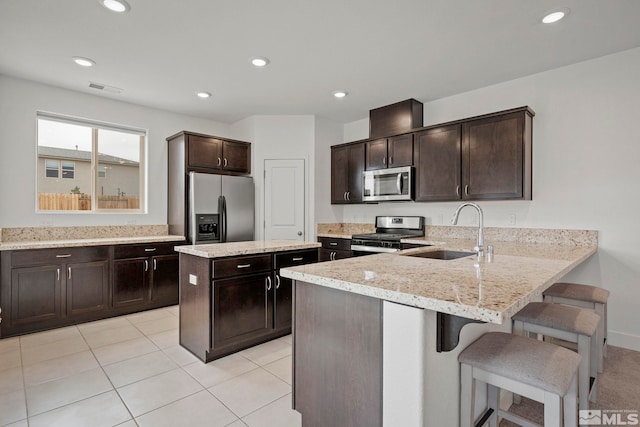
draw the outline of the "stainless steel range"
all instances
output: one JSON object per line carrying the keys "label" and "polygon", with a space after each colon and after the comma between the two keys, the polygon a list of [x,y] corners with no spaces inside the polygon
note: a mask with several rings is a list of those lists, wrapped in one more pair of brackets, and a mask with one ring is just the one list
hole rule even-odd
{"label": "stainless steel range", "polygon": [[424,217],[418,216],[376,216],[376,232],[374,233],[353,235],[351,241],[351,250],[353,256],[368,255],[374,253],[391,253],[399,251],[401,246],[400,241],[405,238],[412,237],[420,237],[425,235]]}

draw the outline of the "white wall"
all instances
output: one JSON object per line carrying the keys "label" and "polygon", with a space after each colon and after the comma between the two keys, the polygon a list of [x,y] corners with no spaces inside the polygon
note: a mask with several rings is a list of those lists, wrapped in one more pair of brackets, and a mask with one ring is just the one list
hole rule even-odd
{"label": "white wall", "polygon": [[[509,226],[509,214],[515,214],[517,227],[591,229],[599,230],[599,252],[568,276],[567,280],[604,286],[611,291],[609,315],[609,335],[611,344],[640,350],[640,200],[638,196],[640,181],[640,134],[638,127],[640,115],[640,48],[620,53],[488,87],[424,104],[424,126],[525,105],[530,106],[536,113],[533,130],[533,201],[482,202],[486,226]],[[424,215],[429,223],[440,224],[448,222],[458,203],[396,203],[343,206],[343,219],[347,222],[372,222],[375,215],[395,214]],[[345,125],[345,141],[367,138],[368,126],[366,119]],[[467,215],[467,224],[474,215]],[[428,92],[428,81],[423,92]]]}
{"label": "white wall", "polygon": [[[150,108],[0,75],[0,227],[63,226],[86,225],[151,224],[167,224],[167,143],[165,138],[182,130],[186,130],[228,137],[230,127],[226,124],[176,114]],[[147,214],[72,213],[35,213],[36,159],[36,114],[38,110],[91,119],[147,129],[148,133],[147,163],[148,167],[148,210]]]}
{"label": "white wall", "polygon": [[315,235],[315,219],[311,199],[315,197],[312,192],[315,184],[313,160],[315,135],[314,126],[314,116],[306,115],[297,115],[293,116],[253,116],[233,124],[230,129],[236,138],[252,141],[252,174],[254,178],[256,198],[256,239],[261,240],[264,236],[264,161],[268,159],[305,159],[305,217],[307,221],[305,225],[306,240],[312,240]]}
{"label": "white wall", "polygon": [[[316,222],[327,223],[335,223],[342,222],[343,211],[341,206],[330,204],[331,198],[331,159],[330,146],[338,144],[342,142],[342,132],[343,126],[329,120],[321,118],[316,118],[316,136],[314,156],[315,162],[315,212]],[[315,226],[314,228],[314,239],[315,237]]]}

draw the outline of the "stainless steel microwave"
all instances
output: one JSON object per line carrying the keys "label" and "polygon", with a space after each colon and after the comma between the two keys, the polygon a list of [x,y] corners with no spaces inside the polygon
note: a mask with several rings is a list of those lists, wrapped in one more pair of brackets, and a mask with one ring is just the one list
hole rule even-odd
{"label": "stainless steel microwave", "polygon": [[386,169],[367,171],[363,171],[363,201],[402,201],[413,200],[413,167],[399,167]]}

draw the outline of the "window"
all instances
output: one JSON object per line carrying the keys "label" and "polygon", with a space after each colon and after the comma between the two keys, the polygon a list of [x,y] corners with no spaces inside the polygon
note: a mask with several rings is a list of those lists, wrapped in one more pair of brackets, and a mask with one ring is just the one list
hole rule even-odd
{"label": "window", "polygon": [[58,160],[45,160],[45,168],[46,166],[45,176],[48,178],[58,178],[59,176],[59,168],[60,164]]}
{"label": "window", "polygon": [[37,207],[38,211],[74,211],[121,212],[144,211],[145,174],[143,161],[146,142],[146,132],[138,129],[39,112],[37,116],[37,155],[38,169],[37,192],[38,196]]}

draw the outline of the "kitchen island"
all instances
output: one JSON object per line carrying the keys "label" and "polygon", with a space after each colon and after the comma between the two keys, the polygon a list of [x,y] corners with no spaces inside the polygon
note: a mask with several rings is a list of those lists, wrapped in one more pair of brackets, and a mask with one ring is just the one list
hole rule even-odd
{"label": "kitchen island", "polygon": [[270,240],[179,246],[174,249],[179,252],[180,274],[180,344],[205,363],[260,343],[291,333],[292,281],[279,275],[280,268],[317,262],[318,243],[284,240]]}
{"label": "kitchen island", "polygon": [[578,233],[567,238],[550,239],[554,244],[503,242],[495,241],[493,258],[478,260],[475,255],[449,260],[424,258],[410,255],[446,250],[471,251],[475,241],[460,239],[430,240],[429,236],[408,242],[434,245],[405,251],[398,254],[381,254],[284,269],[280,275],[294,280],[294,408],[302,414],[303,426],[330,425],[407,426],[456,426],[459,421],[459,368],[457,356],[469,344],[487,331],[511,331],[510,317],[530,301],[540,300],[543,291],[597,251],[597,232]]}

